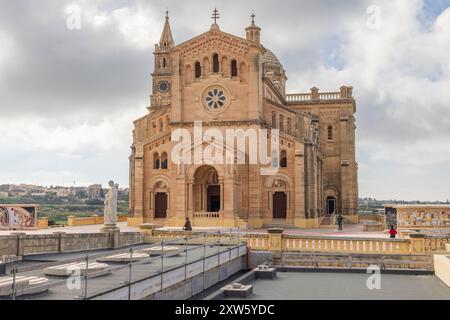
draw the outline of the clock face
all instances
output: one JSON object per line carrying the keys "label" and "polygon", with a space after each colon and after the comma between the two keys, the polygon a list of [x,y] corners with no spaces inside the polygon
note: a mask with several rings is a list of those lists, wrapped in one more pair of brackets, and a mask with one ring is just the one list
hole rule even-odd
{"label": "clock face", "polygon": [[167,81],[160,81],[158,84],[158,91],[161,93],[165,93],[169,92],[170,88],[170,83]]}

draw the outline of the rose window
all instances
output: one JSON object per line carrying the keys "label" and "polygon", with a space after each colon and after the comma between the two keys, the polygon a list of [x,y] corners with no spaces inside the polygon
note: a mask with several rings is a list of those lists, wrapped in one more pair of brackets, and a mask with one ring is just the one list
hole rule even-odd
{"label": "rose window", "polygon": [[205,102],[208,107],[209,108],[213,110],[218,110],[222,108],[226,103],[226,96],[224,90],[222,90],[218,88],[215,88],[208,91],[205,97]]}

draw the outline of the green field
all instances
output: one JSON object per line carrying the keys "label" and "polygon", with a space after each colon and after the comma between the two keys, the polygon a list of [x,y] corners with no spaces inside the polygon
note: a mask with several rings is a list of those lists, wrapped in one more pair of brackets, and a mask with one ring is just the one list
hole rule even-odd
{"label": "green field", "polygon": [[[67,216],[85,217],[89,217],[93,215],[103,215],[103,210],[104,206],[98,201],[94,201],[95,204],[86,204],[86,201],[70,199],[61,199],[59,198],[53,199],[38,197],[25,197],[7,198],[0,198],[0,204],[35,204],[39,205],[38,210],[38,218],[45,217],[49,217],[49,226],[60,225],[67,225]],[[128,201],[118,201],[118,216],[128,215]]]}

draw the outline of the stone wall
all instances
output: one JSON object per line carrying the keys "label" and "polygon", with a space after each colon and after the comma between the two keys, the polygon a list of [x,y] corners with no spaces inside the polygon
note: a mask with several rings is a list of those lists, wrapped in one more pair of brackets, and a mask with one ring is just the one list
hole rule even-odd
{"label": "stone wall", "polygon": [[[90,217],[81,217],[69,216],[68,219],[68,226],[80,226],[93,225],[97,225],[104,224],[104,217],[102,216],[94,215]],[[128,217],[126,216],[118,216],[118,222],[127,222]]]}
{"label": "stone wall", "polygon": [[52,234],[40,235],[36,235],[21,233],[15,233],[11,235],[4,236],[0,236],[0,256],[6,256],[10,255],[23,256],[39,254],[73,252],[88,250],[103,249],[121,247],[130,245],[143,243],[143,234],[139,233],[121,233],[118,237],[117,241],[111,241],[111,235],[108,233],[95,233],[71,234],[60,232],[56,232]]}

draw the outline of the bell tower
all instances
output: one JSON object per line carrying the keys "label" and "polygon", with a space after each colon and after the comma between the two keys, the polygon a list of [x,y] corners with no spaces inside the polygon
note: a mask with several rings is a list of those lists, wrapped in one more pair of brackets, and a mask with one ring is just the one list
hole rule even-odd
{"label": "bell tower", "polygon": [[255,23],[255,19],[256,15],[253,13],[251,16],[252,20],[251,25],[245,29],[246,31],[246,39],[250,41],[257,42],[255,43],[260,44],[261,40],[261,28],[256,25]]}
{"label": "bell tower", "polygon": [[172,87],[171,78],[173,74],[173,69],[171,55],[173,49],[175,45],[172,34],[169,21],[169,13],[167,10],[165,19],[165,23],[159,44],[155,44],[155,49],[154,56],[155,60],[154,65],[154,71],[152,75],[153,81],[153,93],[151,99],[152,107],[159,107],[169,105],[171,104],[171,97]]}

